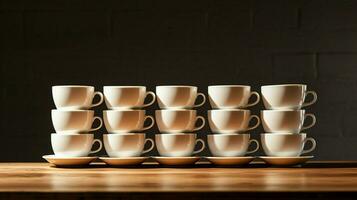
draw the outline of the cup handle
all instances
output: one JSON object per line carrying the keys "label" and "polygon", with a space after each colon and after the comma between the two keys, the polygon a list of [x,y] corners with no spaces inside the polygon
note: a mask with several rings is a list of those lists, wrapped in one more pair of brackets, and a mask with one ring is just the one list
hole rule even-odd
{"label": "cup handle", "polygon": [[195,121],[195,125],[199,119],[200,121],[201,119],[201,123],[202,122],[200,126],[193,129],[193,131],[197,131],[201,129],[205,126],[205,118],[201,116],[197,116]]}
{"label": "cup handle", "polygon": [[258,141],[254,139],[251,139],[249,142],[248,147],[249,149],[249,147],[252,142],[256,143],[256,148],[253,150],[247,152],[247,154],[253,153],[257,151],[258,151],[258,150],[260,146]]}
{"label": "cup handle", "polygon": [[99,102],[93,104],[92,102],[92,105],[89,107],[93,108],[91,107],[95,107],[103,103],[104,98],[102,93],[98,91],[96,92],[94,92],[93,98],[93,100],[95,96],[98,95],[99,95],[100,99]]}
{"label": "cup handle", "polygon": [[148,103],[143,105],[143,107],[146,107],[152,105],[156,100],[156,96],[154,92],[151,91],[147,92],[146,93],[145,100],[147,96],[150,95],[152,96],[152,100]]}
{"label": "cup handle", "polygon": [[205,95],[202,93],[198,93],[196,98],[196,100],[198,96],[202,96],[202,102],[193,106],[194,107],[199,107],[203,105],[205,103],[206,99]]}
{"label": "cup handle", "polygon": [[312,143],[312,147],[311,148],[307,150],[303,150],[302,153],[303,154],[311,152],[316,148],[316,141],[312,138],[307,138],[304,140],[304,144],[308,141],[310,141]]}
{"label": "cup handle", "polygon": [[99,145],[98,149],[91,151],[90,150],[90,154],[99,152],[102,148],[103,144],[102,143],[99,139],[94,139],[92,145],[93,147],[94,143],[98,142],[96,143],[99,143]]}
{"label": "cup handle", "polygon": [[314,114],[309,114],[311,113],[305,115],[305,121],[307,117],[308,119],[308,117],[312,118],[312,123],[310,125],[304,126],[303,126],[301,130],[305,130],[310,128],[314,126],[316,122],[316,118]]}
{"label": "cup handle", "polygon": [[250,122],[254,117],[257,121],[257,123],[252,127],[247,128],[246,130],[252,130],[256,128],[260,125],[260,118],[256,115],[251,115],[249,119],[249,124]]}
{"label": "cup handle", "polygon": [[146,120],[149,119],[151,120],[151,124],[148,126],[143,128],[142,130],[147,130],[154,126],[155,122],[154,118],[151,116],[145,116],[144,122],[144,124]]}
{"label": "cup handle", "polygon": [[306,94],[306,95],[305,99],[310,93],[313,97],[313,98],[310,102],[306,102],[302,104],[302,108],[303,107],[309,106],[313,104],[317,101],[317,96],[316,92],[312,91],[308,91]]}
{"label": "cup handle", "polygon": [[196,146],[198,142],[199,144],[199,141],[202,145],[202,147],[198,150],[194,151],[193,154],[195,154],[199,153],[203,151],[205,147],[205,144],[203,140],[201,139],[197,139],[196,142]]}
{"label": "cup handle", "polygon": [[146,153],[151,151],[151,149],[152,151],[155,146],[154,142],[151,138],[147,138],[146,140],[145,138],[145,145],[148,141],[149,142],[151,143],[151,147],[146,150],[145,150],[141,153]]}
{"label": "cup handle", "polygon": [[249,104],[249,103],[243,107],[245,107],[245,108],[253,106],[259,103],[260,99],[260,97],[259,93],[254,91],[255,92],[251,92],[250,95],[249,100],[254,94],[256,97],[256,101]]}
{"label": "cup handle", "polygon": [[98,130],[102,127],[103,123],[102,119],[99,117],[97,116],[93,118],[92,125],[96,119],[99,120],[100,123],[98,127],[90,129],[89,131],[94,131]]}

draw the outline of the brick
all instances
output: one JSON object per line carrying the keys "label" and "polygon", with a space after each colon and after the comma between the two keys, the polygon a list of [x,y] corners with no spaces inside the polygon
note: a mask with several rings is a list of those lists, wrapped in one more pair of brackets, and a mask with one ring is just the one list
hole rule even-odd
{"label": "brick", "polygon": [[[345,108],[340,105],[342,104],[335,104],[325,103],[321,102],[322,96],[322,94],[315,106],[316,109],[312,109],[312,106],[306,108],[308,113],[312,113],[316,115],[317,119],[316,125],[312,128],[305,131],[312,136],[317,136],[314,138],[333,138],[342,137],[343,131],[343,123],[342,119],[344,114]],[[321,92],[317,91],[319,96]]]}
{"label": "brick", "polygon": [[316,61],[316,57],[314,54],[303,53],[299,54],[291,54],[273,55],[272,60],[273,58],[273,75],[274,79],[279,80],[282,82],[291,81],[306,81],[315,79],[317,76]]}
{"label": "brick", "polygon": [[209,8],[210,4],[210,0],[198,0],[194,1],[188,0],[173,0],[169,1],[157,0],[153,0],[153,8],[156,10],[161,10],[168,11],[166,10],[185,11],[201,11],[206,10]]}
{"label": "brick", "polygon": [[321,80],[316,84],[316,88],[313,89],[318,93],[319,98],[318,102],[323,104],[321,105],[327,105],[336,106],[338,107],[345,104],[350,104],[352,105],[356,100],[357,102],[357,97],[356,95],[352,95],[356,90],[357,92],[357,83],[354,81],[340,80],[331,79],[327,80]]}
{"label": "brick", "polygon": [[158,48],[167,49],[181,50],[190,51],[199,50],[206,46],[206,39],[205,35],[206,31],[205,20],[205,15],[200,12],[162,12],[158,14],[159,20],[158,18],[159,23],[157,29],[157,36],[162,39],[157,41]]}
{"label": "brick", "polygon": [[19,11],[24,9],[24,0],[0,0],[0,9],[3,10],[17,10]]}
{"label": "brick", "polygon": [[227,8],[224,10],[213,10],[208,13],[208,42],[211,48],[229,49],[236,48],[248,48],[259,47],[263,46],[262,40],[258,39],[251,30],[252,28],[252,12],[248,9],[232,7],[233,8]]}
{"label": "brick", "polygon": [[260,1],[253,7],[254,17],[254,24],[253,28],[257,31],[276,31],[290,29],[296,29],[298,26],[298,9],[292,4],[290,4],[285,1],[272,1],[276,3],[273,3],[270,1]]}
{"label": "brick", "polygon": [[105,41],[108,34],[108,18],[106,13],[98,12],[48,12],[25,12],[26,18],[25,24],[26,32],[26,45],[30,48],[63,48],[93,45],[101,41]]}
{"label": "brick", "polygon": [[19,84],[19,83],[23,84],[27,84],[31,83],[32,80],[33,82],[32,76],[32,72],[30,68],[26,66],[25,57],[25,55],[18,54],[20,55],[8,55],[4,56],[1,60],[0,67],[0,82],[3,84]]}
{"label": "brick", "polygon": [[124,11],[122,12],[114,12],[112,15],[112,32],[113,42],[117,44],[121,48],[136,48],[141,49],[147,47],[153,47],[156,40],[156,34],[155,30],[157,29],[158,25],[156,21],[157,18],[155,13],[150,12],[136,11]]}
{"label": "brick", "polygon": [[332,79],[337,80],[356,80],[357,78],[357,54],[353,53],[323,53],[318,55],[318,60],[319,78],[326,80]]}
{"label": "brick", "polygon": [[2,31],[0,31],[0,41],[1,45],[0,46],[0,50],[6,51],[11,50],[22,49],[24,46],[24,37],[23,20],[23,16],[21,12],[15,12],[3,11],[5,12],[0,12],[0,22]]}
{"label": "brick", "polygon": [[303,29],[315,30],[316,31],[357,31],[357,26],[353,19],[357,19],[357,13],[355,12],[357,8],[357,2],[353,1],[326,1],[321,0],[317,1],[310,1],[302,7],[301,23]]}
{"label": "brick", "polygon": [[[323,137],[317,138],[313,136],[317,141],[317,147],[315,151],[310,154],[315,155],[316,159],[323,160],[331,160],[332,157],[336,160],[353,160],[355,159],[355,155],[354,151],[357,140],[356,138],[347,138],[343,137],[329,138],[325,138]],[[337,149],[341,149],[343,151],[338,151]]]}
{"label": "brick", "polygon": [[251,26],[251,11],[249,10],[235,9],[227,9],[223,11],[222,10],[209,12],[208,21],[209,19],[209,30],[216,35],[220,35],[222,37],[226,36],[230,37],[235,36],[241,32],[250,32]]}
{"label": "brick", "polygon": [[249,9],[253,6],[255,2],[253,1],[248,0],[246,1],[228,0],[223,0],[225,1],[219,0],[213,0],[212,3],[212,9],[218,9],[216,10],[235,8],[245,8]]}
{"label": "brick", "polygon": [[[357,139],[357,136],[355,132],[355,125],[357,118],[355,114],[351,114],[357,112],[357,105],[355,105],[352,101],[346,109],[344,115],[343,113],[342,122],[342,133],[343,137],[349,138],[353,138]],[[350,92],[349,94],[352,96],[353,96]],[[354,90],[354,92],[357,91],[357,90]]]}

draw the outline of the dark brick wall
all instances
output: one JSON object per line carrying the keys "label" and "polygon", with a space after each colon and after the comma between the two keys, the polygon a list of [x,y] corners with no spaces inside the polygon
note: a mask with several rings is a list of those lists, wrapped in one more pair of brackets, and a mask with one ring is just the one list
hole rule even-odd
{"label": "dark brick wall", "polygon": [[[101,90],[103,85],[147,85],[150,90],[161,84],[190,84],[199,86],[200,91],[207,93],[207,86],[214,84],[248,84],[259,91],[262,84],[287,83],[306,83],[310,89],[317,91],[319,98],[318,103],[308,108],[309,112],[315,113],[319,123],[307,133],[318,140],[318,147],[314,154],[317,159],[357,159],[357,135],[355,131],[357,116],[357,0],[263,0],[259,1],[235,0],[110,0],[106,1],[92,0],[0,0],[0,33],[1,129],[0,161],[40,161],[42,155],[51,153],[50,134],[53,130],[50,117],[50,111],[54,106],[51,96],[51,85],[62,84],[90,84]],[[204,138],[209,131],[207,127],[198,133]],[[263,108],[262,103],[252,109],[256,113]],[[198,111],[206,116],[207,104]],[[156,104],[147,112],[151,114],[158,108]],[[263,130],[261,128],[252,132],[255,137]],[[96,109],[99,115],[101,110],[105,109],[104,105]],[[157,131],[155,129],[148,132],[151,137]],[[105,130],[97,133],[99,138]]]}

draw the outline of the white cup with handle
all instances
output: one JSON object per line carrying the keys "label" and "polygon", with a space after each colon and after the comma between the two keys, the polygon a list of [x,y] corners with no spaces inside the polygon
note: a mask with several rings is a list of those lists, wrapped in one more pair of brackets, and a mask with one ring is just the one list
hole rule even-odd
{"label": "white cup with handle", "polygon": [[[212,86],[208,86],[208,89],[209,101],[211,105],[212,109],[228,109],[245,108],[250,107],[256,105],[260,100],[260,94],[254,91],[251,91],[251,87],[246,85],[210,85]],[[252,96],[255,96],[255,101],[249,103],[249,99],[250,100]]]}
{"label": "white cup with handle", "polygon": [[[158,152],[159,152],[160,156],[169,157],[186,157],[199,153],[203,151],[205,147],[205,143],[202,139],[198,139],[196,138],[196,134],[192,133],[172,133],[168,134],[156,134],[155,137],[155,141]],[[201,147],[200,149],[195,151],[195,146],[199,143],[201,143]]]}
{"label": "white cup with handle", "polygon": [[[261,87],[261,91],[264,105],[266,109],[273,110],[280,110],[289,109],[298,110],[304,107],[309,106],[313,104],[317,101],[317,96],[316,92],[312,91],[307,91],[307,86],[303,84],[284,84],[280,85],[266,85]],[[305,100],[308,95],[312,96],[311,100],[307,102]]]}
{"label": "white cup with handle", "polygon": [[[92,110],[59,110],[53,109],[51,112],[51,116],[53,125],[56,132],[57,133],[75,133],[88,132],[95,131],[101,128],[103,123],[101,118],[96,116],[95,118],[94,115],[94,111]],[[99,125],[97,127],[93,128],[92,129],[92,125],[96,119],[97,120],[99,121]]]}
{"label": "white cup with handle", "polygon": [[[195,110],[188,110],[180,109],[176,110],[170,109],[168,110],[156,110],[155,112],[155,116],[157,125],[160,132],[165,133],[173,133],[188,132],[192,132],[197,131],[203,128],[205,124],[205,119],[201,116],[197,116],[197,111]],[[196,128],[195,125],[196,125],[199,120],[200,126],[199,124]]]}
{"label": "white cup with handle", "polygon": [[[104,134],[103,137],[104,146],[107,153],[110,157],[137,157],[145,153],[149,152],[153,149],[155,145],[153,140],[149,138],[145,138],[145,133],[123,133],[121,134]],[[150,147],[144,150],[145,144],[147,143],[151,143]]]}
{"label": "white cup with handle", "polygon": [[[213,134],[207,136],[207,140],[209,149],[213,156],[222,157],[234,157],[245,156],[246,154],[250,154],[256,152],[259,148],[259,143],[258,141],[254,139],[250,139],[250,134]],[[249,146],[253,143],[255,143],[255,148],[252,150],[248,150]]]}
{"label": "white cup with handle", "polygon": [[[160,109],[189,109],[202,106],[205,103],[206,99],[205,95],[203,93],[199,93],[197,92],[197,88],[196,86],[174,85],[166,85],[164,86],[157,86],[156,88],[156,92],[158,103]],[[195,104],[196,100],[200,95],[202,99],[200,103]]]}
{"label": "white cup with handle", "polygon": [[[124,133],[142,131],[147,130],[154,126],[155,122],[154,118],[151,116],[147,116],[145,110],[105,110],[104,112],[103,110],[103,115],[104,123],[106,128],[109,133]],[[146,126],[144,126],[144,125],[146,121],[150,121],[150,125]]]}
{"label": "white cup with handle", "polygon": [[[210,128],[213,133],[237,133],[252,130],[258,127],[260,123],[260,121],[259,117],[255,115],[251,115],[251,114],[250,110],[236,109],[223,109],[221,110],[209,110],[208,113],[208,120]],[[254,118],[256,122],[254,126],[249,127],[250,123]]]}
{"label": "white cup with handle", "polygon": [[[105,99],[106,106],[110,109],[138,109],[150,106],[151,105],[156,101],[156,97],[155,93],[151,91],[147,91],[146,87],[144,86],[104,86],[103,91]],[[145,103],[145,100],[150,96],[151,96],[151,100],[147,103]]]}
{"label": "white cup with handle", "polygon": [[[55,105],[58,110],[83,110],[98,106],[99,105],[103,102],[103,94],[100,92],[95,92],[93,86],[75,85],[59,85],[55,86],[52,86],[52,95]],[[93,104],[93,100],[96,95],[100,98],[98,102]]]}
{"label": "white cup with handle", "polygon": [[[52,134],[51,135],[51,143],[55,156],[62,157],[85,157],[89,155],[90,154],[96,153],[100,151],[102,147],[102,142],[98,139],[94,139],[94,135],[92,134],[58,134],[54,133]],[[98,143],[99,145],[97,149],[95,150],[91,150],[94,143]]]}
{"label": "white cup with handle", "polygon": [[[265,134],[261,134],[261,143],[264,151],[267,156],[280,157],[299,157],[300,155],[312,152],[316,147],[316,141],[312,138],[307,138],[306,133],[295,134],[287,133],[263,133]],[[309,142],[313,145],[308,149],[304,150],[305,144]]]}
{"label": "white cup with handle", "polygon": [[[314,126],[316,122],[316,116],[310,113],[305,113],[305,110],[262,110],[261,113],[261,119],[263,127],[265,132],[280,132],[285,133],[283,132],[295,133],[299,133]],[[311,118],[311,123],[308,125],[304,125],[305,121],[307,118]]]}

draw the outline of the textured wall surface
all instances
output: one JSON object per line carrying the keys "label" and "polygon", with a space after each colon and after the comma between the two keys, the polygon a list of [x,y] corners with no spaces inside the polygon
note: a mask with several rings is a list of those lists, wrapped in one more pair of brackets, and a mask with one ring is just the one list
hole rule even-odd
{"label": "textured wall surface", "polygon": [[[318,140],[318,149],[313,153],[319,160],[332,159],[357,159],[357,137],[356,131],[357,110],[357,1],[349,0],[263,0],[259,1],[235,0],[110,0],[106,1],[92,0],[0,0],[0,87],[1,125],[0,161],[40,161],[42,155],[52,153],[50,143],[50,133],[54,131],[50,120],[50,111],[54,106],[51,95],[51,86],[58,84],[83,84],[92,85],[102,92],[102,85],[146,85],[149,90],[155,90],[155,85],[166,84],[182,84],[197,85],[201,91],[207,94],[207,86],[214,84],[247,84],[252,86],[253,90],[260,92],[260,86],[264,84],[287,83],[307,83],[309,89],[317,91],[319,98],[317,104],[307,108],[308,112],[316,113],[318,124],[306,133]],[[199,132],[199,136],[203,138],[210,132],[207,125],[204,130]],[[261,103],[252,109],[257,115],[263,107]],[[199,113],[206,116],[207,104],[199,109]],[[261,128],[251,132],[255,138],[262,132]],[[106,106],[102,105],[96,108],[98,116]],[[155,128],[147,132],[151,138],[157,132]],[[153,115],[156,105],[149,108],[148,113]],[[105,132],[104,128],[96,133],[98,138]]]}

